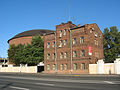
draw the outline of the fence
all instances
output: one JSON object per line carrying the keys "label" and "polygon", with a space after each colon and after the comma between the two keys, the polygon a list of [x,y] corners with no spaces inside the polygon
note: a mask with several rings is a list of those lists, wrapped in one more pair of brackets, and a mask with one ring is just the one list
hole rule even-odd
{"label": "fence", "polygon": [[37,73],[37,66],[23,66],[25,67],[20,66],[18,67],[0,67],[0,72],[16,72],[19,73],[17,72],[22,73]]}
{"label": "fence", "polygon": [[115,63],[104,63],[104,61],[102,60],[98,60],[97,64],[89,64],[89,74],[120,74],[120,58],[117,59],[113,62]]}

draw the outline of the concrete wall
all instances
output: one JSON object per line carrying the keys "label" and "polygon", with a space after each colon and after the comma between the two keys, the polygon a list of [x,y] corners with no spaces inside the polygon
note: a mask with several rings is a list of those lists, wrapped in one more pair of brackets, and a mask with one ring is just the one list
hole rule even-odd
{"label": "concrete wall", "polygon": [[0,67],[0,72],[15,72],[28,73],[37,73],[37,66],[26,66],[28,67],[24,66],[26,67]]}
{"label": "concrete wall", "polygon": [[89,64],[89,74],[120,74],[120,58],[117,59],[113,62],[115,63],[104,63],[104,61],[102,60],[98,60],[97,64]]}

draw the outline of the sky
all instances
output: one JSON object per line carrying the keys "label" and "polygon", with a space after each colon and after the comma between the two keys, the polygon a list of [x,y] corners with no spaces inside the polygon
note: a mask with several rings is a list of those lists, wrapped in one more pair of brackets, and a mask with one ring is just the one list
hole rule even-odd
{"label": "sky", "polygon": [[[97,24],[103,33],[104,28],[113,26],[117,26],[120,32],[120,0],[0,0],[0,57],[6,58],[8,57],[7,52],[8,48],[8,44],[7,41],[11,38],[15,36],[15,35],[28,30],[37,29],[45,29],[56,30],[56,25],[58,25],[62,23],[63,22],[65,23],[70,20],[75,24],[79,24],[82,25],[86,24],[97,23]],[[70,19],[69,20],[69,15],[70,15]],[[70,10],[70,14],[69,13]]]}

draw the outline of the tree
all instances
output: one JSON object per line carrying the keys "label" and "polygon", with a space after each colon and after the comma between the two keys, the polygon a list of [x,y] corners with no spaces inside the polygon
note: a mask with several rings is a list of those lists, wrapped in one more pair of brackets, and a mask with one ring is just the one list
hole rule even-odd
{"label": "tree", "polygon": [[37,35],[33,37],[31,43],[31,48],[30,48],[32,52],[31,51],[31,56],[29,53],[29,60],[27,60],[27,63],[31,65],[36,65],[40,62],[44,60],[44,42],[41,37],[40,35]]}
{"label": "tree", "polygon": [[36,65],[40,62],[44,60],[44,42],[41,38],[40,35],[37,35],[33,37],[31,43],[32,44],[27,44],[26,46],[21,44],[20,44],[16,46],[15,45],[11,45],[8,51],[8,55],[9,61],[15,63],[17,65],[21,64]]}
{"label": "tree", "polygon": [[110,26],[110,30],[107,28],[104,29],[103,37],[103,41],[104,51],[105,62],[114,62],[114,61],[118,56],[120,53],[120,33],[117,28],[116,26],[112,26],[111,28]]}
{"label": "tree", "polygon": [[8,50],[8,56],[9,62],[11,62],[17,65],[19,65],[20,64],[21,54],[24,48],[24,45],[20,44],[16,46],[13,44],[13,46],[12,44]]}

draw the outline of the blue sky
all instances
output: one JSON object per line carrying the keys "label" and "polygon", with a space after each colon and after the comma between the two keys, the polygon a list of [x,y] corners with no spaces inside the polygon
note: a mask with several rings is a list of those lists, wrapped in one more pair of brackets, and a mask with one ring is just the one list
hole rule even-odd
{"label": "blue sky", "polygon": [[[7,57],[7,55],[8,45],[7,40],[11,38],[17,34],[28,30],[35,29],[48,29],[55,30],[55,26],[63,22],[67,22],[69,20],[68,15],[69,17],[69,11],[68,6],[70,6],[70,19],[75,24],[79,24],[83,25],[84,24],[97,23],[103,33],[104,28],[112,26],[117,26],[119,30],[120,24],[120,0],[4,0],[0,0],[0,57]],[[67,3],[70,1],[70,5]]]}

